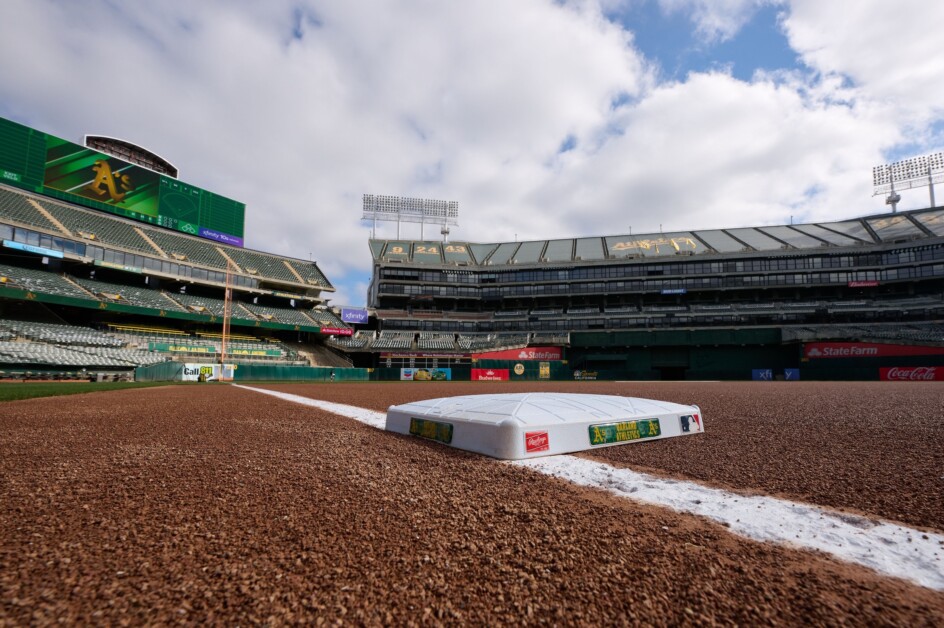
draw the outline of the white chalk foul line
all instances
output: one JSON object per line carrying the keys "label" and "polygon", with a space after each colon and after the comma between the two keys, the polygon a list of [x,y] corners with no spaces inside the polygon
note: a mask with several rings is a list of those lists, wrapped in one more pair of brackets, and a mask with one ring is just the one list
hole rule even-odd
{"label": "white chalk foul line", "polygon": [[620,496],[710,518],[727,526],[733,531],[749,538],[823,551],[843,560],[866,566],[883,573],[912,581],[932,589],[944,590],[944,535],[924,532],[895,524],[868,519],[806,504],[762,496],[746,496],[689,482],[664,479],[573,456],[551,456],[517,461],[513,464],[567,480],[579,485],[604,489]]}
{"label": "white chalk foul line", "polygon": [[[732,531],[749,538],[822,551],[841,559],[936,590],[944,590],[944,534],[926,532],[887,522],[873,520],[806,504],[762,496],[746,496],[689,482],[661,478],[569,455],[559,455],[509,462],[515,465],[567,480],[582,486],[604,489],[619,496],[709,518],[725,525]],[[385,429],[386,414],[348,405],[339,404],[258,388],[237,386],[357,420],[379,429]]]}
{"label": "white chalk foul line", "polygon": [[300,404],[319,408],[329,412],[357,420],[368,425],[382,430],[385,428],[386,414],[354,406],[329,402],[261,388],[256,388],[243,385],[232,384],[236,387],[269,395],[288,401]]}

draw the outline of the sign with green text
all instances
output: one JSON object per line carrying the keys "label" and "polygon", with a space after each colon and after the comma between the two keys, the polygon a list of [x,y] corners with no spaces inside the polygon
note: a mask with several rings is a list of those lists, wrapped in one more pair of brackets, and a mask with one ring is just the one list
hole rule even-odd
{"label": "sign with green text", "polygon": [[447,444],[451,443],[453,432],[453,425],[448,423],[434,421],[422,419],[411,418],[409,433],[413,435]]}
{"label": "sign with green text", "polygon": [[640,420],[591,425],[589,427],[589,439],[591,445],[604,445],[656,437],[662,435],[659,419],[645,419]]}

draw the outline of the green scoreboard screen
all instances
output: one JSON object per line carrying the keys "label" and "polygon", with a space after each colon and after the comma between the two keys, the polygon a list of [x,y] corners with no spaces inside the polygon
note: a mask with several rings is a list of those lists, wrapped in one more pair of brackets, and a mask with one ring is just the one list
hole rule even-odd
{"label": "green scoreboard screen", "polygon": [[235,201],[119,159],[38,131],[0,117],[0,181],[39,193],[121,216],[238,246],[243,246],[245,204]]}

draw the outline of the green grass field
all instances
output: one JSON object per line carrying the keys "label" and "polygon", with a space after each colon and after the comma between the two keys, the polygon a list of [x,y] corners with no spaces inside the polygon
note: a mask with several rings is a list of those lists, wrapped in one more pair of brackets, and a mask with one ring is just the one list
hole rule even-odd
{"label": "green grass field", "polygon": [[173,382],[29,382],[25,383],[6,383],[0,384],[0,402],[42,397],[78,394],[92,392],[118,390],[168,385]]}

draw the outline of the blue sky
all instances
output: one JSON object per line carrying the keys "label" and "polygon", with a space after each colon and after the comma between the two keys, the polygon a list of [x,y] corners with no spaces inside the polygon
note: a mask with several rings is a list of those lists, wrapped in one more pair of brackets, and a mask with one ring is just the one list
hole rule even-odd
{"label": "blue sky", "polygon": [[[0,35],[0,115],[74,141],[92,132],[123,138],[146,146],[181,167],[181,179],[247,203],[246,246],[305,259],[314,258],[337,287],[334,305],[363,305],[370,274],[369,225],[359,221],[363,193],[455,200],[460,204],[460,220],[452,240],[487,242],[652,232],[838,219],[885,211],[882,197],[872,197],[871,166],[940,150],[944,142],[944,63],[938,62],[944,4],[921,2],[778,0],[482,0],[468,3],[421,0],[320,0],[119,2],[102,0],[7,0]],[[926,189],[903,193],[902,209],[926,206]],[[404,237],[419,238],[419,227],[403,225]],[[396,225],[383,225],[379,236],[395,236]]]}
{"label": "blue sky", "polygon": [[634,34],[634,42],[642,54],[658,63],[664,80],[683,80],[691,72],[725,71],[741,81],[750,81],[757,70],[773,71],[787,68],[794,69],[799,68],[798,55],[791,48],[778,19],[783,7],[770,5],[758,8],[749,21],[728,38],[707,40],[697,32],[689,13],[681,11],[666,12],[657,2],[642,2],[622,11],[613,12],[611,18],[618,21]]}

